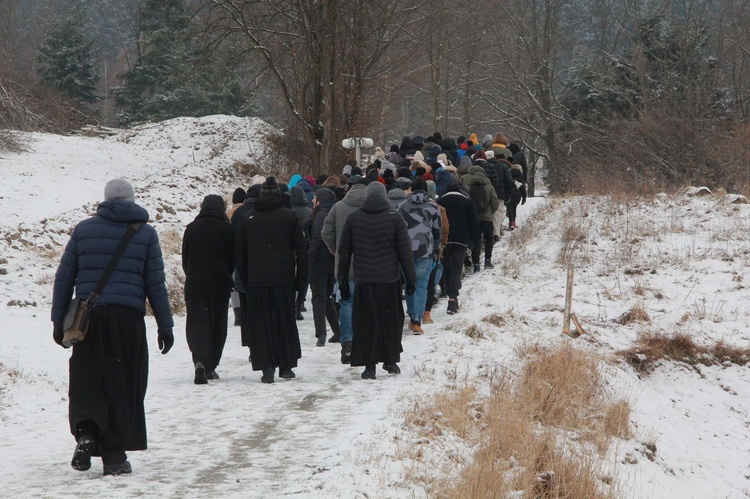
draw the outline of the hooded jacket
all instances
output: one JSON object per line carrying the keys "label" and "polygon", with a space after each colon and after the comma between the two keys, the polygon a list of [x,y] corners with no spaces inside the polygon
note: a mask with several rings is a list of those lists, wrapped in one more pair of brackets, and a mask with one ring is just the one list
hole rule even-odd
{"label": "hooded jacket", "polygon": [[417,190],[409,194],[408,199],[399,206],[398,210],[404,219],[411,242],[411,251],[414,259],[421,258],[435,259],[439,257],[442,234],[442,217],[438,206],[430,199],[425,191]]}
{"label": "hooded jacket", "polygon": [[[479,220],[492,222],[494,213],[500,205],[500,201],[494,189],[481,166],[477,165],[473,165],[468,169],[468,173],[462,176],[459,182],[468,192],[473,183],[477,182],[482,185],[489,200],[490,209],[478,214]],[[450,226],[453,226],[452,221]]]}
{"label": "hooded jacket", "polygon": [[291,200],[291,208],[297,216],[304,234],[305,240],[309,242],[311,238],[311,229],[312,223],[311,216],[312,210],[308,205],[308,199],[304,191],[303,186],[298,184],[293,187],[290,191]]}
{"label": "hooded jacket", "polygon": [[303,178],[298,181],[296,185],[302,188],[307,199],[309,209],[312,208],[312,201],[314,197],[314,191],[312,185],[308,180]]}
{"label": "hooded jacket", "polygon": [[454,190],[446,193],[438,200],[438,204],[445,209],[450,229],[448,236],[448,244],[460,244],[467,247],[473,246],[474,242],[474,236],[478,231],[478,217],[472,201],[459,191]]}
{"label": "hooded jacket", "polygon": [[[356,285],[399,282],[401,276],[399,266],[402,268],[408,284],[412,285],[416,284],[416,274],[411,249],[411,243],[405,222],[401,215],[391,208],[388,203],[384,186],[378,183],[372,183],[367,187],[364,200],[359,209],[349,215],[344,225],[338,248],[339,260],[337,266],[337,275],[348,275],[350,264],[354,269],[354,280]],[[356,257],[352,265],[352,256]]]}
{"label": "hooded jacket", "polygon": [[312,220],[311,239],[308,251],[308,256],[311,266],[316,266],[316,268],[323,268],[332,273],[334,269],[334,258],[333,254],[322,240],[322,231],[325,219],[336,201],[336,196],[334,192],[327,188],[321,188],[316,191],[316,196],[318,199],[318,204],[313,210]]}
{"label": "hooded jacket", "polygon": [[[354,184],[340,202],[335,203],[324,220],[323,227],[321,231],[321,238],[330,251],[335,254],[336,263],[334,268],[338,268],[339,254],[337,249],[345,222],[349,215],[358,209],[364,201],[366,186],[362,184]],[[351,270],[349,278],[353,278],[353,269]]]}
{"label": "hooded jacket", "polygon": [[143,223],[130,242],[98,300],[98,305],[120,305],[138,310],[145,315],[147,298],[153,311],[159,328],[173,328],[173,321],[165,281],[164,264],[157,234],[154,228],[147,224],[149,217],[148,212],[137,204],[124,200],[102,201],[98,207],[96,216],[80,222],[73,231],[65,249],[55,276],[52,305],[51,318],[55,325],[62,325],[71,297],[87,299],[93,291],[113,256],[114,250],[122,239],[130,223],[137,222]]}
{"label": "hooded jacket", "polygon": [[437,170],[435,182],[436,188],[436,195],[439,197],[443,195],[449,185],[458,185],[458,178],[455,166],[445,166]]}

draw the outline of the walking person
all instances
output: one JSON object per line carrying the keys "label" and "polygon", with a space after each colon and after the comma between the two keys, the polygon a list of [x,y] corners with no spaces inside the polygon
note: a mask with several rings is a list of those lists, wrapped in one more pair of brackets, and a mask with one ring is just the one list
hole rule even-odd
{"label": "walking person", "polygon": [[427,300],[427,291],[428,283],[431,273],[439,258],[442,233],[442,217],[438,205],[430,199],[427,193],[427,183],[422,177],[416,177],[412,182],[411,191],[406,201],[399,205],[398,210],[406,223],[416,275],[416,289],[414,293],[406,296],[407,310],[410,320],[410,330],[415,334],[419,335],[424,333],[421,326]]}
{"label": "walking person", "polygon": [[[351,366],[366,366],[361,379],[376,379],[375,365],[383,361],[383,369],[392,374],[399,374],[400,354],[403,350],[401,343],[404,315],[401,295],[400,266],[405,276],[407,297],[415,294],[416,276],[411,250],[411,243],[404,220],[400,214],[389,206],[384,185],[375,181],[367,186],[361,207],[346,218],[338,248],[339,259],[337,268],[340,290],[343,300],[353,294],[353,305],[352,318],[353,332]],[[354,268],[354,293],[349,288],[348,276],[351,264]]]}
{"label": "walking person", "polygon": [[479,220],[479,229],[475,235],[474,244],[472,250],[472,260],[474,273],[478,273],[481,269],[480,262],[480,257],[482,242],[484,243],[484,269],[490,269],[494,267],[491,261],[494,240],[493,221],[493,215],[499,208],[500,202],[492,185],[487,177],[483,168],[478,165],[473,165],[468,168],[468,173],[462,176],[460,180],[461,185],[468,191],[470,198],[474,204]]}
{"label": "walking person", "polygon": [[144,208],[136,204],[133,186],[126,179],[115,179],[105,185],[104,201],[99,204],[96,215],[79,223],[72,232],[56,272],[53,293],[51,318],[54,325],[53,339],[61,346],[64,337],[63,322],[71,297],[89,299],[127,231],[136,230],[91,311],[87,336],[83,341],[74,345],[69,364],[69,419],[70,429],[77,442],[71,465],[75,470],[84,471],[91,467],[91,456],[101,456],[104,476],[131,473],[132,469],[125,451],[146,450],[147,444],[144,402],[148,375],[148,355],[145,320],[147,298],[154,313],[158,328],[158,345],[163,355],[173,346],[173,321],[166,287],[163,261],[157,233],[148,223],[149,215]]}
{"label": "walking person", "polygon": [[223,198],[217,195],[208,195],[202,200],[200,212],[184,231],[182,246],[182,267],[185,274],[186,330],[187,343],[191,352],[195,373],[194,384],[206,384],[208,380],[220,379],[216,369],[220,362],[227,336],[228,306],[232,285],[232,275],[235,264],[235,233],[225,211]]}
{"label": "walking person", "polygon": [[[297,216],[302,228],[306,244],[309,244],[311,237],[311,229],[312,223],[311,216],[312,212],[311,201],[308,201],[308,197],[302,186],[298,183],[301,182],[305,185],[310,185],[307,180],[301,179],[290,191],[290,198],[291,208]],[[296,320],[304,320],[302,313],[307,310],[304,306],[309,285],[309,276],[305,276],[305,284],[302,290],[297,293],[295,303],[295,312]]]}
{"label": "walking person", "polygon": [[302,354],[295,317],[295,292],[302,291],[308,271],[308,263],[304,238],[299,220],[293,211],[282,206],[281,190],[273,177],[269,177],[262,186],[260,195],[254,204],[253,213],[243,220],[237,242],[237,260],[238,274],[246,291],[247,311],[247,333],[253,371],[262,371],[261,382],[274,383],[275,367],[279,367],[279,376],[288,379],[297,377],[293,370]]}
{"label": "walking person", "polygon": [[319,188],[315,193],[313,201],[314,207],[312,211],[312,234],[308,252],[308,256],[310,268],[310,287],[312,291],[312,304],[317,346],[321,347],[325,346],[326,338],[326,320],[330,326],[333,333],[329,342],[336,343],[340,338],[340,329],[339,318],[332,295],[335,281],[334,274],[334,256],[322,240],[322,231],[325,219],[336,201],[334,192],[327,188]]}
{"label": "walking person", "polygon": [[444,208],[447,216],[450,228],[448,236],[448,241],[443,251],[443,274],[448,297],[448,314],[456,314],[459,309],[458,297],[463,273],[463,262],[467,251],[474,243],[475,235],[479,229],[479,221],[473,202],[465,195],[461,191],[458,185],[452,185],[447,188],[446,193],[438,199],[438,204]]}
{"label": "walking person", "polygon": [[[338,295],[340,328],[341,364],[349,364],[351,360],[351,351],[353,330],[352,325],[352,311],[353,299],[350,293],[345,299],[341,294],[339,284],[343,281],[338,273],[338,262],[340,258],[337,248],[342,234],[344,225],[349,215],[358,209],[364,200],[366,185],[358,183],[352,185],[341,202],[335,203],[324,220],[324,224],[321,233],[322,240],[331,252],[335,254],[335,277],[337,281],[335,285]],[[353,267],[350,266],[350,271],[346,278],[348,289],[354,289],[353,272]]]}

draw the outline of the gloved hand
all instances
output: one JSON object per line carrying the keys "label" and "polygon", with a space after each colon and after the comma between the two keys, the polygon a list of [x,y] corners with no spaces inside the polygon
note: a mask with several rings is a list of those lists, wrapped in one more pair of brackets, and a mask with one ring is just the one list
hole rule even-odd
{"label": "gloved hand", "polygon": [[526,197],[523,197],[521,203],[522,205],[526,203],[527,199]]}
{"label": "gloved hand", "polygon": [[64,348],[70,348],[65,346],[63,344],[64,333],[62,325],[58,325],[56,324],[53,328],[53,338],[56,343]]}
{"label": "gloved hand", "polygon": [[339,277],[338,281],[340,294],[343,301],[348,301],[351,297],[349,286],[349,280],[345,277]]}
{"label": "gloved hand", "polygon": [[413,283],[407,282],[406,287],[406,294],[407,296],[411,296],[415,293],[416,289],[416,287],[415,283]]}
{"label": "gloved hand", "polygon": [[166,354],[172,347],[174,343],[174,338],[172,328],[158,328],[158,346],[162,354]]}

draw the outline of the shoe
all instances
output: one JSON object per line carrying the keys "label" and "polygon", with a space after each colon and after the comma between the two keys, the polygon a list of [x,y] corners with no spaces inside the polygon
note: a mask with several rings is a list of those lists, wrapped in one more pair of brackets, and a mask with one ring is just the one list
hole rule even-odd
{"label": "shoe", "polygon": [[342,344],[341,353],[341,363],[344,364],[351,364],[351,341],[349,341]]}
{"label": "shoe", "polygon": [[326,342],[326,336],[324,335],[322,335],[318,337],[317,338],[316,346],[319,347],[324,347]]}
{"label": "shoe", "polygon": [[221,379],[215,369],[210,371],[206,373],[206,378],[209,380],[216,380]]}
{"label": "shoe", "polygon": [[474,273],[479,273],[481,270],[481,265],[479,264],[475,264],[474,263],[473,268]]}
{"label": "shoe", "polygon": [[301,321],[305,319],[304,318],[301,312],[302,305],[298,305],[296,306],[295,307],[295,318],[297,321]]}
{"label": "shoe", "polygon": [[513,231],[515,227],[513,223],[511,222],[508,227],[509,232],[510,231]]}
{"label": "shoe", "polygon": [[423,316],[422,323],[425,324],[433,324],[434,322],[431,317],[431,312],[429,311],[425,311]]}
{"label": "shoe", "polygon": [[291,368],[289,369],[280,369],[279,376],[280,377],[286,379],[292,379],[296,378],[296,374],[293,372]]}
{"label": "shoe", "polygon": [[421,328],[421,324],[418,322],[414,322],[412,321],[410,325],[411,331],[416,335],[420,335],[424,334],[424,330]]}
{"label": "shoe", "polygon": [[132,466],[127,460],[122,463],[118,464],[105,464],[103,467],[103,476],[116,476],[124,474],[128,474],[132,473]]}
{"label": "shoe", "polygon": [[399,367],[396,363],[384,363],[382,366],[384,370],[385,370],[390,374],[394,374],[396,375],[401,373],[401,371]]}
{"label": "shoe", "polygon": [[303,303],[301,306],[300,304],[299,311],[302,312],[306,312],[308,311],[304,305]]}
{"label": "shoe", "polygon": [[261,382],[263,383],[267,383],[269,384],[274,383],[274,375],[275,371],[274,367],[269,369],[263,369],[263,374],[261,378]]}
{"label": "shoe", "polygon": [[448,297],[447,292],[444,288],[441,288],[438,297],[441,298],[446,298]]}
{"label": "shoe", "polygon": [[376,379],[376,375],[375,366],[374,364],[368,364],[363,372],[362,371],[361,378],[364,379],[369,379],[374,380]]}
{"label": "shoe", "polygon": [[494,267],[494,266],[491,261],[492,260],[485,260],[484,264],[484,268],[487,269],[493,269]]}
{"label": "shoe", "polygon": [[85,471],[91,468],[91,457],[96,445],[95,437],[90,434],[84,434],[79,437],[71,463],[72,468],[78,471]]}
{"label": "shoe", "polygon": [[512,222],[513,228],[516,229],[518,228],[517,224],[514,220],[514,222]]}
{"label": "shoe", "polygon": [[501,237],[498,235],[494,235],[493,238],[494,242],[499,242],[501,241]]}
{"label": "shoe", "polygon": [[208,380],[206,370],[202,363],[197,363],[195,366],[195,371],[194,384],[207,384]]}
{"label": "shoe", "polygon": [[241,309],[239,308],[233,308],[234,316],[234,326],[241,326]]}
{"label": "shoe", "polygon": [[458,307],[457,300],[455,299],[449,299],[448,302],[447,314],[452,315],[458,312]]}
{"label": "shoe", "polygon": [[328,339],[329,344],[330,343],[338,343],[340,340],[340,335],[335,333]]}

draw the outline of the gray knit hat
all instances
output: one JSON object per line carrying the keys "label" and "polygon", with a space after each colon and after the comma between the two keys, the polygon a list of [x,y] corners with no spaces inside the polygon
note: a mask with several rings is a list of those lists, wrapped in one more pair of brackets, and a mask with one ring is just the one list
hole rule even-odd
{"label": "gray knit hat", "polygon": [[106,184],[104,192],[104,201],[124,200],[133,203],[135,202],[135,196],[134,189],[131,183],[126,180],[121,178],[112,180]]}

